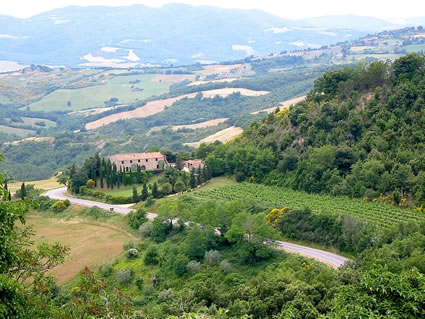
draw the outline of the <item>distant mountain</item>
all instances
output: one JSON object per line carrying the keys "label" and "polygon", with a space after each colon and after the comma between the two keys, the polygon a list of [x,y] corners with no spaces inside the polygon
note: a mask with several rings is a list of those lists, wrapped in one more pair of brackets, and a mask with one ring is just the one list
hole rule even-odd
{"label": "distant mountain", "polygon": [[202,6],[198,7],[179,4],[171,4],[158,8],[153,8],[142,5],[122,7],[69,7],[54,10],[26,19],[19,19],[0,15],[0,60],[14,61],[26,64],[38,64],[61,65],[70,67],[83,66],[114,66],[129,67],[148,64],[163,65],[176,65],[239,59],[252,55],[265,55],[289,50],[319,47],[382,30],[389,23],[374,18],[350,16],[347,23],[347,17],[325,17],[299,21],[283,19],[258,10],[246,10],[226,9]]}

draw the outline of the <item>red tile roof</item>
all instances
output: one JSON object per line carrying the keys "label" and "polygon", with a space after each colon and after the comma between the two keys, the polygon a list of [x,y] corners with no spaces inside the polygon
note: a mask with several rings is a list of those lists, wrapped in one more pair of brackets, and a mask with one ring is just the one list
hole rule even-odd
{"label": "red tile roof", "polygon": [[119,154],[115,154],[109,157],[110,160],[115,161],[121,161],[132,160],[145,159],[160,158],[164,158],[164,155],[159,152],[153,152],[149,153],[131,153]]}

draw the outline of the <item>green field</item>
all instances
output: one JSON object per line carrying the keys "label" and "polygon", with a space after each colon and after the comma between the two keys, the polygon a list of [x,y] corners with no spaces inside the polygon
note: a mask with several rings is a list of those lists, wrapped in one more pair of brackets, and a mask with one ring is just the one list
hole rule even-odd
{"label": "green field", "polygon": [[[38,118],[22,117],[23,123],[15,123],[15,125],[31,125],[37,127],[47,128],[54,127],[56,126],[56,122],[46,119]],[[47,125],[44,126],[40,126],[35,123],[37,122],[43,122]]]}
{"label": "green field", "polygon": [[[104,107],[104,102],[114,97],[119,99],[118,104],[130,103],[138,99],[142,100],[155,95],[160,95],[168,92],[170,84],[164,81],[160,82],[152,81],[155,75],[135,75],[131,76],[119,76],[95,86],[78,89],[63,89],[55,91],[39,101],[34,103],[29,106],[32,111],[51,111],[70,110],[74,111],[79,110]],[[140,82],[136,84],[128,83],[131,81],[137,81],[138,79]],[[69,100],[71,102],[71,106],[66,105]]]}
{"label": "green field", "polygon": [[242,184],[230,185],[208,190],[201,190],[196,192],[197,196],[205,198],[223,200],[254,200],[262,204],[270,209],[275,208],[289,207],[291,209],[301,209],[308,206],[313,212],[318,213],[325,212],[340,215],[354,215],[361,219],[381,227],[387,228],[400,222],[425,222],[425,213],[384,204],[378,203],[373,203],[357,199],[350,199],[343,197],[334,197],[326,195],[309,194],[282,188],[257,184],[241,183]]}
{"label": "green field", "polygon": [[425,44],[415,44],[413,45],[409,45],[402,47],[409,53],[415,52],[425,51]]}
{"label": "green field", "polygon": [[33,130],[17,128],[10,127],[8,126],[0,125],[0,132],[2,132],[8,134],[14,134],[20,137],[25,137],[36,134],[35,133],[35,131]]}

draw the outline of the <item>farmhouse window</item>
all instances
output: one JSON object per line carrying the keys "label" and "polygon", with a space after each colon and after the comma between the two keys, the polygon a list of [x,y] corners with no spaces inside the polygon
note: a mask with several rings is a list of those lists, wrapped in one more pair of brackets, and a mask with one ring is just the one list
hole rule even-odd
{"label": "farmhouse window", "polygon": [[122,164],[124,164],[124,161],[122,161]]}
{"label": "farmhouse window", "polygon": [[129,170],[129,168],[127,167],[125,169],[127,173]]}
{"label": "farmhouse window", "polygon": [[132,160],[130,160],[130,163],[132,163]]}
{"label": "farmhouse window", "polygon": [[159,169],[159,165],[157,165],[157,169]]}
{"label": "farmhouse window", "polygon": [[146,162],[148,162],[148,159],[146,159]]}
{"label": "farmhouse window", "polygon": [[140,164],[140,159],[138,161]]}
{"label": "farmhouse window", "polygon": [[158,158],[154,159],[157,161],[158,161]]}

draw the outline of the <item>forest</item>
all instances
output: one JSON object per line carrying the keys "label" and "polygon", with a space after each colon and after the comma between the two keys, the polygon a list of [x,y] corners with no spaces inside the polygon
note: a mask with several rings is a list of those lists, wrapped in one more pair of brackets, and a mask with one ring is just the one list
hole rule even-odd
{"label": "forest", "polygon": [[314,89],[309,93],[307,99],[287,109],[279,110],[260,121],[252,122],[241,136],[231,144],[219,145],[203,154],[214,175],[235,174],[240,180],[251,179],[263,184],[284,186],[312,193],[323,193],[355,197],[384,202],[421,207],[425,202],[425,160],[424,156],[425,138],[424,132],[425,124],[425,59],[423,55],[410,54],[396,60],[391,66],[381,62],[327,72],[315,81]]}

